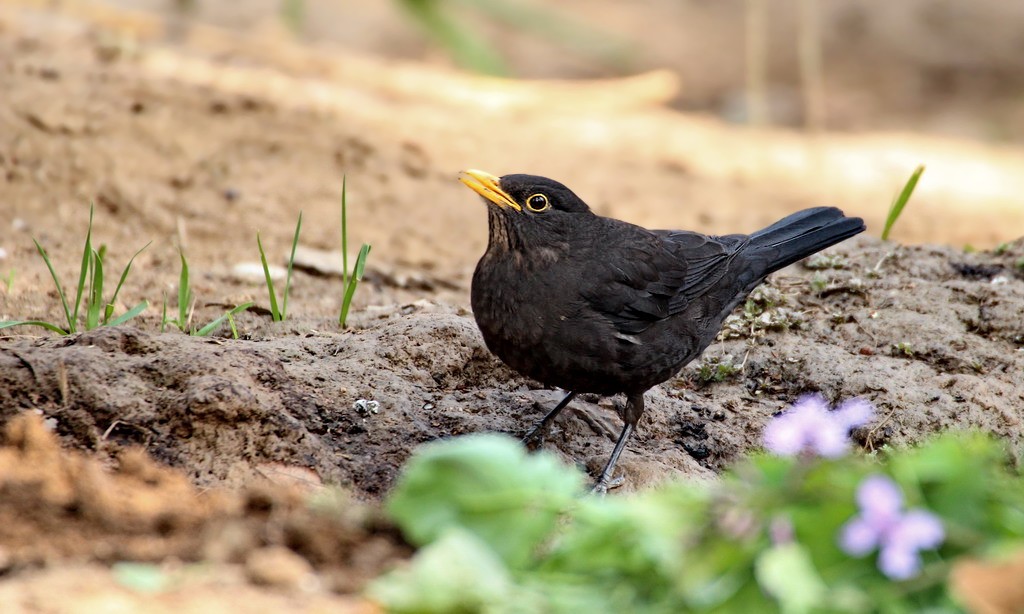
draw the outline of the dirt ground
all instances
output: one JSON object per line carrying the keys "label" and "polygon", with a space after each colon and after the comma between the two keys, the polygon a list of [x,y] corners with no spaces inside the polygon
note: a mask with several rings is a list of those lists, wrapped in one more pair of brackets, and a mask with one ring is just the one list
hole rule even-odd
{"label": "dirt ground", "polygon": [[[151,306],[130,325],[58,337],[23,327],[0,336],[0,422],[7,424],[0,451],[0,601],[26,611],[222,611],[226,603],[252,611],[375,611],[355,596],[365,581],[409,555],[410,550],[376,509],[413,448],[421,442],[480,430],[521,434],[560,397],[509,370],[486,351],[468,308],[469,276],[487,240],[484,207],[454,179],[461,168],[543,173],[568,183],[599,212],[646,225],[721,233],[753,230],[795,210],[827,200],[869,221],[868,233],[774,276],[703,358],[648,394],[648,411],[622,459],[626,493],[666,479],[705,479],[759,445],[764,423],[803,392],[818,391],[834,401],[860,395],[877,404],[879,419],[855,435],[864,448],[911,444],[940,429],[979,428],[1024,447],[1024,208],[1024,149],[993,140],[950,138],[941,117],[999,116],[1008,135],[1018,128],[1002,97],[988,97],[993,111],[944,89],[949,105],[878,99],[861,108],[845,93],[862,81],[853,68],[836,77],[838,115],[836,130],[814,136],[784,128],[743,129],[714,117],[725,90],[687,64],[612,81],[500,82],[456,73],[435,55],[412,62],[425,44],[373,9],[353,10],[353,23],[378,23],[391,47],[352,34],[338,46],[317,29],[300,45],[267,20],[244,24],[204,12],[185,31],[164,16],[78,1],[55,7],[26,1],[0,7],[0,319],[62,319],[59,300],[31,238],[45,245],[66,288],[76,275],[91,202],[95,203],[94,242],[108,245],[108,277],[145,243],[118,301],[117,314],[145,299]],[[559,419],[543,445],[593,473],[607,457],[618,431],[617,400],[584,396]],[[329,263],[304,264],[296,273],[286,322],[271,323],[261,273],[252,276],[258,230],[276,265],[283,263],[301,210],[303,249],[326,251]],[[245,300],[258,305],[237,317],[238,341],[224,328],[206,339],[160,330],[160,304],[166,295],[175,314],[180,248],[187,254],[197,301],[192,321],[202,325]],[[347,178],[350,242],[374,244],[346,331],[336,325],[342,282],[335,273],[342,175]],[[877,239],[891,194],[919,161],[928,164],[925,179],[894,234],[904,245]],[[602,68],[570,63],[537,76],[614,78]],[[655,45],[638,68],[655,70],[668,51]],[[719,363],[733,364],[718,382],[707,377]],[[651,2],[648,25],[668,3]],[[615,2],[597,5],[615,23]],[[895,124],[919,133],[878,132]],[[704,103],[699,115],[677,110]]]}

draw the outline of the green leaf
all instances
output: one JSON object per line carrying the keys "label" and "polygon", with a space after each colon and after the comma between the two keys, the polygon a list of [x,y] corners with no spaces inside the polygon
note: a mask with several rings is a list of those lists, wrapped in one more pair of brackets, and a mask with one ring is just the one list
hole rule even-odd
{"label": "green leaf", "polygon": [[282,320],[282,315],[278,307],[277,296],[271,276],[268,263],[262,243],[259,232],[257,232],[257,239],[260,256],[265,278],[266,286],[268,290],[271,309],[272,320],[276,322]]}
{"label": "green leaf", "polygon": [[165,332],[168,321],[167,316],[167,297],[165,292],[163,296],[161,319],[160,332],[163,333]]}
{"label": "green leaf", "polygon": [[543,452],[528,456],[518,442],[508,437],[491,434],[465,436],[424,445],[415,452],[406,467],[388,503],[388,509],[409,540],[418,545],[430,544],[451,527],[463,527],[480,537],[512,568],[521,567],[529,561],[535,550],[554,530],[559,516],[572,506],[583,482],[583,476],[577,471],[564,465],[553,455]]}
{"label": "green leaf", "polygon": [[[247,309],[253,305],[253,302],[247,302],[233,308],[200,329],[192,333],[195,336],[207,336],[224,322],[236,314]],[[237,331],[234,331],[234,337],[237,338]]]}
{"label": "green leaf", "polygon": [[347,235],[347,176],[343,174],[343,181],[341,201],[341,238],[343,266],[343,288],[348,288],[348,277],[349,273],[348,268]]}
{"label": "green leaf", "polygon": [[358,284],[363,278],[366,261],[371,249],[370,244],[363,244],[357,257],[354,266],[354,270],[345,289],[339,321],[342,328],[347,327],[347,316]]}
{"label": "green leaf", "polygon": [[45,250],[37,240],[33,238],[36,247],[38,252],[43,259],[49,271],[54,282],[63,307],[68,325],[67,331],[62,331],[62,334],[74,333],[76,330],[77,308],[75,317],[72,314],[64,291],[60,283],[57,275]]}
{"label": "green leaf", "polygon": [[91,241],[91,235],[93,223],[94,205],[90,203],[90,210],[88,227],[87,232],[80,269],[80,274],[78,282],[72,317],[72,321],[69,325],[70,332],[74,333],[77,325],[78,316],[84,290],[86,280],[90,271],[93,252]]}
{"label": "green leaf", "polygon": [[189,282],[189,270],[186,258],[183,251],[179,248],[179,254],[181,265],[181,269],[179,278],[178,299],[178,316],[177,323],[179,328],[183,330],[187,327],[188,311],[188,306],[191,300],[192,292]]}
{"label": "green leaf", "polygon": [[118,326],[128,321],[137,316],[147,308],[149,304],[146,299],[128,311],[108,323],[109,326]]}
{"label": "green leaf", "polygon": [[26,326],[34,326],[41,327],[64,336],[70,333],[67,331],[51,323],[37,320],[24,320],[22,321],[0,321],[0,329],[23,325]]}
{"label": "green leaf", "polygon": [[906,183],[903,189],[894,200],[890,207],[883,231],[881,235],[882,240],[887,240],[892,228],[897,221],[915,189],[920,178],[925,169],[924,165],[920,165],[914,171]]}
{"label": "green leaf", "polygon": [[760,586],[778,601],[782,612],[786,614],[801,614],[826,605],[828,590],[814,566],[813,562],[804,547],[797,543],[790,543],[772,547],[761,554],[757,559],[755,565],[755,573]]}
{"label": "green leaf", "polygon": [[105,325],[110,321],[118,295],[130,271],[132,265],[136,257],[152,244],[149,242],[136,252],[129,261],[123,270],[118,283],[112,296],[107,305],[103,321]]}
{"label": "green leaf", "polygon": [[302,212],[300,212],[294,235],[287,269],[286,282],[284,290],[281,312],[281,319],[284,320],[286,318],[288,301],[290,293],[291,282],[296,249],[298,244],[302,222]]}
{"label": "green leaf", "polygon": [[382,605],[388,612],[426,614],[539,612],[544,610],[535,596],[529,595],[514,583],[512,576],[499,557],[476,535],[458,527],[450,527],[433,543],[417,553],[410,566],[393,572],[373,582],[368,589],[369,597]]}
{"label": "green leaf", "polygon": [[90,291],[87,299],[86,322],[85,330],[92,330],[99,325],[100,317],[99,319],[100,310],[103,304],[102,293],[104,278],[102,253],[105,251],[102,245],[99,252],[94,250],[90,266]]}

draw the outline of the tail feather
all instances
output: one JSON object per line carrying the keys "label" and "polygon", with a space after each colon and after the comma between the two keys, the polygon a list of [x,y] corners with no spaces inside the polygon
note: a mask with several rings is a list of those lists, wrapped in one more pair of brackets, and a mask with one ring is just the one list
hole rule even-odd
{"label": "tail feather", "polygon": [[765,276],[826,248],[866,230],[862,218],[844,216],[842,211],[833,207],[819,207],[804,210],[786,217],[765,228],[750,235],[748,250],[752,252],[760,252],[770,257],[757,259],[769,266],[761,275]]}

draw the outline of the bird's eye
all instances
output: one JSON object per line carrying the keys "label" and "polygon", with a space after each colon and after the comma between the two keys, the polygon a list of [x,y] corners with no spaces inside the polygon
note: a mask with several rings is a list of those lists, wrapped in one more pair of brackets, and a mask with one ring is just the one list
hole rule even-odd
{"label": "bird's eye", "polygon": [[551,207],[548,198],[543,194],[535,194],[527,198],[526,205],[529,210],[533,212],[541,212],[546,210]]}

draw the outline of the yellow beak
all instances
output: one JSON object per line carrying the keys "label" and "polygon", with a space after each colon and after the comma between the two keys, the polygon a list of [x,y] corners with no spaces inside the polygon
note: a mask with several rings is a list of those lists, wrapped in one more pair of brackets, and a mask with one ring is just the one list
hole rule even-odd
{"label": "yellow beak", "polygon": [[523,211],[521,207],[499,186],[499,178],[480,170],[470,169],[462,172],[459,180],[471,189],[489,201],[503,208],[507,207],[519,212]]}

